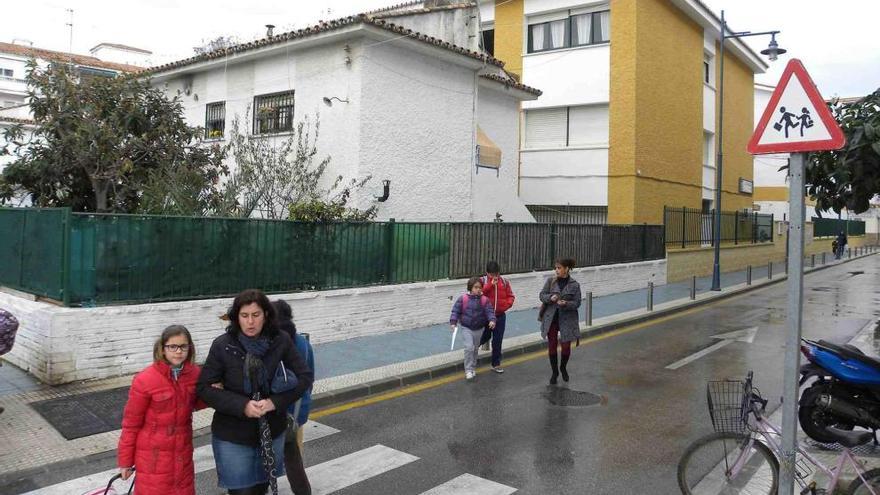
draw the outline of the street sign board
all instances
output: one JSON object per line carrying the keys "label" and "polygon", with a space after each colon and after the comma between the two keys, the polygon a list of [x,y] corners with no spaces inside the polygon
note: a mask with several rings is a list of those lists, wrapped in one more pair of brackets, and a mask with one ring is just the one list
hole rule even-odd
{"label": "street sign board", "polygon": [[839,149],[845,145],[845,137],[815,85],[801,62],[796,59],[790,59],[748,144],[747,149],[750,154],[788,153]]}

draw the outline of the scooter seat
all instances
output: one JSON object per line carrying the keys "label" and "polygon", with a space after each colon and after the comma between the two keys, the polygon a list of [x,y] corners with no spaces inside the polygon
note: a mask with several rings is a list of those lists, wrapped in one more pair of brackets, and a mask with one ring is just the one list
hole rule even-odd
{"label": "scooter seat", "polygon": [[826,348],[839,354],[844,357],[865,363],[879,370],[880,370],[880,360],[874,358],[866,355],[856,348],[851,349],[852,346],[843,346],[831,343],[824,340],[819,340],[817,344],[818,346]]}
{"label": "scooter seat", "polygon": [[869,431],[847,431],[829,427],[825,431],[835,438],[838,443],[848,448],[852,448],[869,442],[874,439],[874,434]]}

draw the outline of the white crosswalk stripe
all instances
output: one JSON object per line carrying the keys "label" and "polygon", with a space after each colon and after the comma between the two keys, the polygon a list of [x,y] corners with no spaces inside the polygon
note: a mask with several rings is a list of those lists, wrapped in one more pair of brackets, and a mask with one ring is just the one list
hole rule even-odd
{"label": "white crosswalk stripe", "polygon": [[516,492],[516,489],[505,485],[488,480],[469,474],[464,474],[421,494],[422,495],[508,495]]}
{"label": "white crosswalk stripe", "polygon": [[[79,495],[100,487],[105,487],[110,478],[117,473],[118,469],[109,470],[78,478],[29,492],[23,495]],[[194,465],[196,473],[207,471],[215,468],[215,464],[211,444],[194,449]],[[304,427],[304,442],[311,441],[337,433],[339,430],[310,420]],[[118,481],[113,487],[122,493],[126,493],[129,487],[127,482]]]}
{"label": "white crosswalk stripe", "polygon": [[[417,461],[419,457],[381,445],[376,445],[310,467],[306,470],[314,495],[330,494]],[[514,493],[516,489],[469,474],[463,474],[426,492],[421,495],[508,495]],[[79,495],[106,487],[106,483],[117,473],[118,469],[111,469],[32,491],[22,495]],[[196,474],[216,469],[211,444],[194,449],[194,465]],[[337,429],[315,422],[309,422],[305,427],[303,441],[307,442],[338,433]],[[286,476],[278,478],[279,495],[292,495]],[[130,483],[118,481],[113,485],[117,493],[127,493]]]}

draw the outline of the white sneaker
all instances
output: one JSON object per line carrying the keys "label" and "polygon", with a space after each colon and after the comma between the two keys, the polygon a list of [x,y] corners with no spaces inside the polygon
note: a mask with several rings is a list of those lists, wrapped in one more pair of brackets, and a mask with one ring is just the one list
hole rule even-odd
{"label": "white sneaker", "polygon": [[475,377],[476,373],[472,371],[468,371],[465,376],[466,378],[466,380],[473,380]]}
{"label": "white sneaker", "polygon": [[492,371],[493,371],[496,373],[500,374],[504,373],[504,369],[499,366],[497,367],[491,367]]}

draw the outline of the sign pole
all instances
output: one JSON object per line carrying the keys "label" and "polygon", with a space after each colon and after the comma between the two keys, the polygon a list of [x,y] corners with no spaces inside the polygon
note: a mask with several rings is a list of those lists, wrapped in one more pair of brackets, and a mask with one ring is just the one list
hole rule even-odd
{"label": "sign pole", "polygon": [[795,482],[795,468],[797,437],[797,408],[799,385],[799,362],[802,325],[803,293],[803,266],[805,203],[804,171],[805,153],[795,153],[791,155],[789,173],[789,198],[790,206],[788,276],[788,309],[785,346],[784,369],[782,441],[783,457],[781,461],[779,494],[790,495],[794,492]]}

